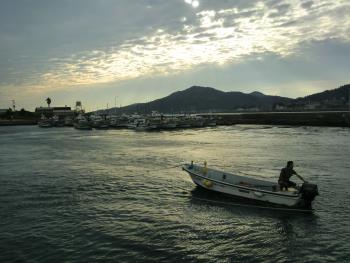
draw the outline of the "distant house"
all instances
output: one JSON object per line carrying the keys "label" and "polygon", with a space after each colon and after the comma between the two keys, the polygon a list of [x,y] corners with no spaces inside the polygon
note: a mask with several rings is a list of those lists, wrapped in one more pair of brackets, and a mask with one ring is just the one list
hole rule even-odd
{"label": "distant house", "polygon": [[251,108],[246,108],[245,111],[250,112],[256,112],[260,111],[260,108],[258,107],[249,107]]}
{"label": "distant house", "polygon": [[280,111],[287,110],[288,109],[287,106],[281,104],[277,104],[275,107],[275,110]]}
{"label": "distant house", "polygon": [[305,110],[314,110],[320,107],[321,105],[321,103],[319,102],[310,102],[304,106]]}

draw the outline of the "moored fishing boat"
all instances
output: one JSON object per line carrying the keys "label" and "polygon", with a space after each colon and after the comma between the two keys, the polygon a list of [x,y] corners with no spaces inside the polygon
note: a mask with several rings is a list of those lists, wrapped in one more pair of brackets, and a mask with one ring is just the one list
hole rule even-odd
{"label": "moored fishing boat", "polygon": [[111,116],[110,121],[110,127],[115,128],[127,128],[128,126],[128,122],[129,120],[127,115],[124,115],[120,116]]}
{"label": "moored fishing boat", "polygon": [[64,121],[60,119],[58,115],[54,115],[51,120],[52,121],[52,125],[55,127],[64,127]]}
{"label": "moored fishing boat", "polygon": [[205,126],[212,127],[217,126],[217,122],[216,119],[211,116],[210,117],[205,119],[204,127]]}
{"label": "moored fishing boat", "polygon": [[168,130],[177,128],[177,124],[175,119],[171,117],[162,117],[161,120],[161,124],[160,122],[159,128],[163,130]]}
{"label": "moored fishing boat", "polygon": [[74,126],[75,129],[84,130],[91,130],[92,128],[89,124],[89,123],[85,116],[81,115],[80,113],[76,119],[76,123],[75,121]]}
{"label": "moored fishing boat", "polygon": [[46,116],[42,114],[40,119],[38,123],[38,126],[42,128],[49,128],[53,127],[52,121],[50,119],[46,118]]}
{"label": "moored fishing boat", "polygon": [[64,118],[64,126],[73,126],[74,125],[74,121],[72,117],[68,116]]}
{"label": "moored fishing boat", "polygon": [[188,119],[191,126],[191,127],[195,128],[199,128],[204,126],[204,118],[200,116],[194,115],[192,116],[190,116],[189,119]]}
{"label": "moored fishing boat", "polygon": [[303,183],[299,189],[293,188],[289,188],[288,191],[281,191],[277,183],[234,174],[207,168],[206,164],[203,166],[195,165],[192,163],[183,165],[182,169],[189,173],[193,182],[197,185],[206,189],[245,199],[253,200],[257,202],[272,205],[282,206],[290,208],[296,208],[307,209],[311,208],[311,203],[318,194],[318,190],[317,185],[308,183]]}
{"label": "moored fishing boat", "polygon": [[93,114],[90,117],[90,123],[89,121],[90,126],[96,129],[108,129],[109,127],[109,121],[104,118],[101,115]]}

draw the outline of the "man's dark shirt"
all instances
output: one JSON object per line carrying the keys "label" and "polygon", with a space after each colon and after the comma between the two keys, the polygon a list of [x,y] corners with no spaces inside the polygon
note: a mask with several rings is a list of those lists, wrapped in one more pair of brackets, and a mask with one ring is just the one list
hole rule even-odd
{"label": "man's dark shirt", "polygon": [[293,169],[286,167],[284,168],[282,168],[279,179],[279,181],[284,182],[288,182],[290,178],[292,175],[296,175],[297,174]]}

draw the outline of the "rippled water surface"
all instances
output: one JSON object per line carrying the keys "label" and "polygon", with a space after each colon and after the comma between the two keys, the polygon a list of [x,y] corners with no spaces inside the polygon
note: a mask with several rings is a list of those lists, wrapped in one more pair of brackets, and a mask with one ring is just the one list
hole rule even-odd
{"label": "rippled water surface", "polygon": [[[146,133],[126,130],[90,131],[80,131],[69,128],[0,127],[0,262],[180,262],[275,262],[350,262],[350,129],[345,128],[246,126],[238,126]],[[209,166],[228,171],[277,180],[280,170],[288,160],[295,160],[295,169],[309,181],[318,184],[320,193],[314,202],[315,213],[284,212],[242,206],[232,200],[197,189],[188,176],[177,165],[192,160],[201,164],[205,159]]]}

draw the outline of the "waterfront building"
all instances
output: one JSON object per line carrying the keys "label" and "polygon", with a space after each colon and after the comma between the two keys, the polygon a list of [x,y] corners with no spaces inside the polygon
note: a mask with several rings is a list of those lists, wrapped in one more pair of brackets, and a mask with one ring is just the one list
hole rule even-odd
{"label": "waterfront building", "polygon": [[70,107],[64,106],[66,107],[38,107],[35,109],[35,113],[39,114],[37,115],[41,115],[43,114],[48,117],[55,116],[55,115],[59,117],[66,117],[68,116],[73,117],[75,113],[75,111],[71,110],[71,107]]}

